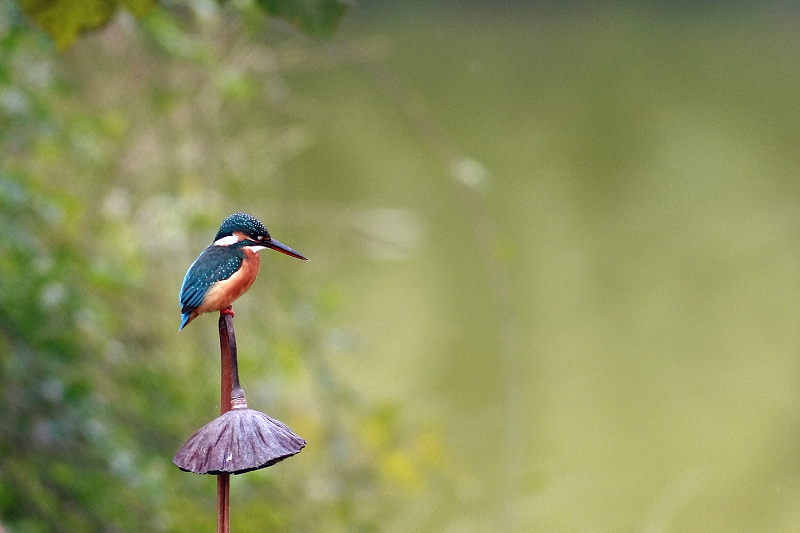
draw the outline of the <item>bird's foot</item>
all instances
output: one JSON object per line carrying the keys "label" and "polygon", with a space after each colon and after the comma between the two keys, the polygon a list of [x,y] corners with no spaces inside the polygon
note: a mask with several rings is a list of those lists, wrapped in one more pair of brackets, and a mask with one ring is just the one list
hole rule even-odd
{"label": "bird's foot", "polygon": [[235,316],[231,306],[228,307],[220,311],[220,314],[223,315],[229,315],[232,317],[234,317]]}

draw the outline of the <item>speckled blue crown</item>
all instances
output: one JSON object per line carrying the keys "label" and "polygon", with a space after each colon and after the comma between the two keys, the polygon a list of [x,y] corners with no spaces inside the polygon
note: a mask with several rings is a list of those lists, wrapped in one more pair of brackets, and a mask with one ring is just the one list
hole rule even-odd
{"label": "speckled blue crown", "polygon": [[241,232],[250,237],[261,236],[270,236],[265,226],[256,218],[248,214],[240,212],[236,212],[225,219],[222,224],[214,240],[218,240],[223,237],[232,235],[236,231]]}

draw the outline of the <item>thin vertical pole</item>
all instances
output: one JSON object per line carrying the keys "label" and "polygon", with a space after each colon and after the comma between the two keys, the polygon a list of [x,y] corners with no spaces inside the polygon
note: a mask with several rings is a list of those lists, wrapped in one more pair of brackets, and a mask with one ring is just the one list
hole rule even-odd
{"label": "thin vertical pole", "polygon": [[[231,340],[235,341],[232,318],[230,314],[221,311],[219,321],[219,331],[221,355],[221,382],[220,415],[228,412],[231,408],[232,377],[231,372]],[[217,479],[217,511],[218,515],[217,526],[217,533],[230,533],[230,474],[218,474]]]}

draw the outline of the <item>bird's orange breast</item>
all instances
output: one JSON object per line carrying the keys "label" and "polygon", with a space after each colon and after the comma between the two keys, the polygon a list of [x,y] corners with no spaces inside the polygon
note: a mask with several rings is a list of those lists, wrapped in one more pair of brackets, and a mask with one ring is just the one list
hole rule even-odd
{"label": "bird's orange breast", "polygon": [[203,313],[222,310],[228,307],[251,287],[257,276],[260,264],[260,257],[258,253],[248,248],[243,249],[244,256],[241,267],[230,278],[218,282],[211,286],[202,304],[197,310],[198,315]]}

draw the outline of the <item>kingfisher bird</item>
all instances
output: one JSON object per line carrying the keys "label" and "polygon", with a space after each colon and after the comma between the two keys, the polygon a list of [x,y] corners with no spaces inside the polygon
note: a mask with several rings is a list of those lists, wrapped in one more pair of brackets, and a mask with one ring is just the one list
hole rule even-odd
{"label": "kingfisher bird", "polygon": [[305,256],[272,238],[262,222],[250,215],[237,211],[224,220],[212,244],[206,248],[190,266],[183,281],[180,292],[182,320],[179,330],[183,329],[187,324],[203,313],[215,311],[232,313],[230,305],[250,288],[257,276],[260,264],[260,257],[257,251],[268,248],[302,260],[308,260]]}

